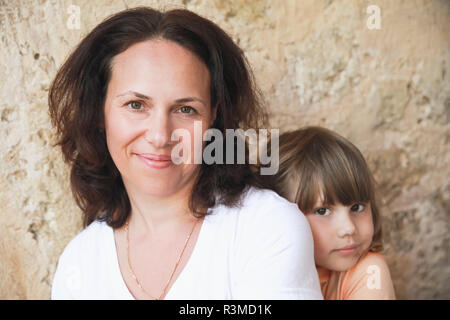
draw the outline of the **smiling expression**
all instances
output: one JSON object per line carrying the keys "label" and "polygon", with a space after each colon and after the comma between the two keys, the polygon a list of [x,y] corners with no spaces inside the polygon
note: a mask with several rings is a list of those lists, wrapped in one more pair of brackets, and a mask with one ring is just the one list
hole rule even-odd
{"label": "smiling expression", "polygon": [[[194,164],[183,164],[175,165],[171,160],[171,152],[175,145],[182,143],[184,148],[191,150],[194,145],[194,121],[200,121],[202,125],[202,135],[213,123],[216,111],[210,107],[210,75],[206,65],[191,52],[174,42],[159,39],[139,42],[113,58],[111,66],[112,72],[108,86],[104,109],[105,115],[105,129],[108,149],[115,164],[120,172],[127,191],[138,189],[146,193],[158,196],[167,196],[186,191],[193,185],[199,166]],[[171,135],[175,129],[187,130],[192,138],[179,141],[171,141]]]}

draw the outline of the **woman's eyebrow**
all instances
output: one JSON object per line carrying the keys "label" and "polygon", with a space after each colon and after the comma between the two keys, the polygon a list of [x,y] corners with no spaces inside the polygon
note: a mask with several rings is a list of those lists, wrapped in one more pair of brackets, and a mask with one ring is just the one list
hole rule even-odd
{"label": "woman's eyebrow", "polygon": [[187,98],[183,98],[175,100],[175,103],[180,104],[178,103],[183,103],[197,101],[201,103],[206,106],[206,105],[201,99],[194,97],[185,97]]}
{"label": "woman's eyebrow", "polygon": [[[141,93],[130,90],[116,96],[116,98],[121,96],[128,95],[133,95],[139,98],[147,100],[153,100],[152,98],[148,96]],[[201,103],[206,106],[205,102],[202,100],[198,98],[194,97],[184,97],[186,98],[182,98],[175,100],[176,105],[177,104],[190,102],[197,101]]]}
{"label": "woman's eyebrow", "polygon": [[128,95],[133,95],[139,98],[147,100],[152,100],[152,98],[141,93],[130,90],[116,96],[116,98],[121,96]]}

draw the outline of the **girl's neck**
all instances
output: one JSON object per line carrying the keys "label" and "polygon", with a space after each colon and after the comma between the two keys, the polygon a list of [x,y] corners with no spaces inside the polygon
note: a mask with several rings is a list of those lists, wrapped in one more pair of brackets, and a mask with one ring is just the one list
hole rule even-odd
{"label": "girl's neck", "polygon": [[320,280],[326,280],[328,279],[330,274],[331,274],[331,270],[328,269],[323,267],[317,266],[316,267],[318,274]]}

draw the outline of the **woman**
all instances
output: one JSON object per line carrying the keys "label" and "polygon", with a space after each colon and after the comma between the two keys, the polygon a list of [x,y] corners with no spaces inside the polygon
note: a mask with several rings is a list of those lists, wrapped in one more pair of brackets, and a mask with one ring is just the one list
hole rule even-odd
{"label": "woman", "polygon": [[[103,22],[84,38],[56,75],[49,94],[50,115],[57,132],[64,157],[71,167],[71,187],[76,200],[83,213],[85,229],[68,244],[59,260],[53,283],[52,299],[321,299],[320,287],[314,265],[312,235],[307,221],[295,206],[270,191],[258,188],[258,177],[251,172],[249,164],[199,164],[192,161],[196,146],[205,147],[202,136],[209,127],[224,133],[225,129],[256,128],[265,123],[265,114],[243,53],[222,30],[210,21],[186,10],[174,10],[162,13],[149,8],[136,8],[118,13]],[[173,153],[180,146],[175,153],[188,160],[175,165]],[[190,134],[181,137],[172,134],[180,129]],[[200,126],[201,136],[194,133]]]}

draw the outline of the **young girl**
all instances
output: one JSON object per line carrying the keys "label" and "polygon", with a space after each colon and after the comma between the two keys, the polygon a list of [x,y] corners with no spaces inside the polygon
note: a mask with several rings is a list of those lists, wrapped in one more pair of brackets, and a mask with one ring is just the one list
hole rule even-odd
{"label": "young girl", "polygon": [[388,267],[381,253],[382,247],[380,216],[375,199],[373,179],[362,154],[352,143],[335,133],[321,127],[309,127],[307,128],[282,134],[279,140],[280,163],[278,173],[271,177],[270,186],[282,196],[297,204],[309,221],[313,235],[315,260],[324,299],[396,299]]}

